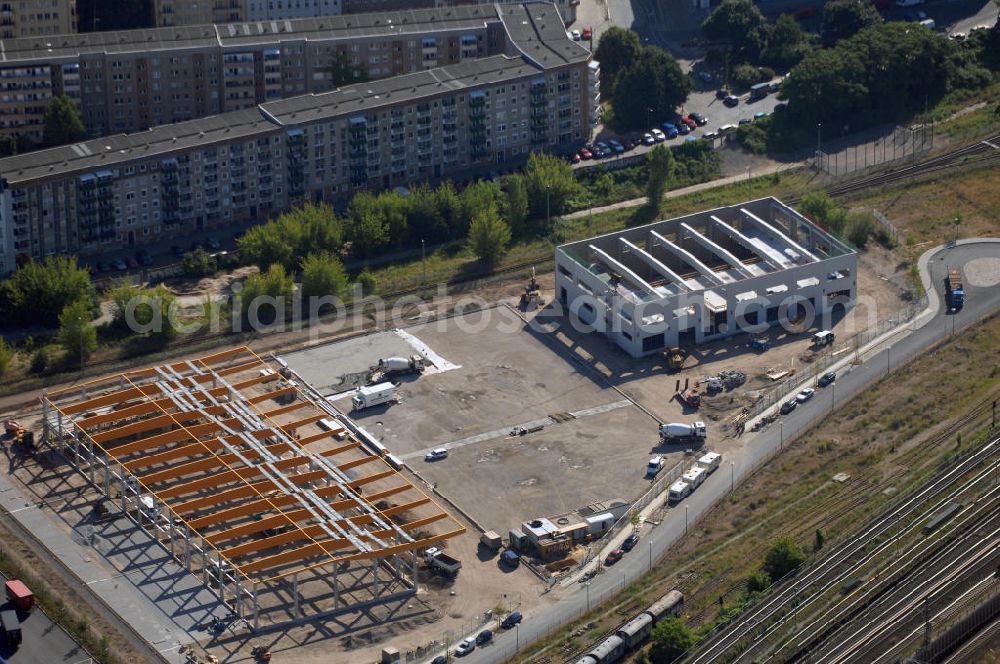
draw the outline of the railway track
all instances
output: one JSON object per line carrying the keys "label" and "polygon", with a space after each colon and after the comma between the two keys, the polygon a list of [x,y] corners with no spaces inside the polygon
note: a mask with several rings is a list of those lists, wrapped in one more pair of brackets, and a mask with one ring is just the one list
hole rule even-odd
{"label": "railway track", "polygon": [[[910,520],[918,510],[925,514],[935,513],[967,488],[968,482],[953,490],[948,489],[989,458],[1000,445],[1000,439],[994,438],[940,473],[930,481],[893,504],[859,533],[835,546],[828,555],[797,575],[791,582],[765,598],[726,628],[707,640],[704,645],[683,660],[684,664],[706,664],[724,661],[737,655],[733,650],[748,652],[760,644],[775,619],[788,617],[853,576],[874,557],[884,552],[891,542],[882,541],[873,548],[869,546],[896,529],[905,521]],[[979,472],[970,482],[980,481],[983,473]],[[799,596],[808,590],[810,595],[804,599]],[[931,507],[920,510],[929,501]],[[942,492],[947,495],[936,499]]]}
{"label": "railway track", "polygon": [[[817,664],[845,664],[852,661],[872,664],[886,655],[885,647],[878,656],[871,652],[915,616],[921,623],[923,604],[948,588],[966,572],[988,559],[992,576],[992,553],[1000,540],[1000,504],[996,499],[1000,490],[994,486],[980,502],[953,523],[947,532],[931,539],[918,539],[907,549],[896,553],[880,580],[869,579],[868,592],[853,599],[848,595],[820,615],[764,658],[760,662],[780,661],[788,664],[806,661]],[[918,519],[910,525],[915,532],[921,523]],[[989,533],[981,532],[984,526],[988,527]],[[861,588],[854,595],[865,592]]]}

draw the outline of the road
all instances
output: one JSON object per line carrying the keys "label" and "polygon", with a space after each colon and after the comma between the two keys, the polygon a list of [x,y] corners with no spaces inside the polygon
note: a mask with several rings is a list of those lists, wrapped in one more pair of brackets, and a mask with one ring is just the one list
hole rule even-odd
{"label": "road", "polygon": [[[12,664],[53,664],[59,662],[63,664],[81,664],[93,662],[86,651],[81,647],[60,627],[52,622],[37,606],[28,616],[21,616],[22,643],[18,648],[13,648],[5,643],[0,646],[0,661]],[[0,609],[14,608],[9,602],[4,601]],[[0,575],[0,581],[6,582],[7,578]]]}
{"label": "road", "polygon": [[[790,439],[822,419],[835,405],[861,392],[892,369],[911,360],[931,346],[967,325],[1000,308],[1000,243],[982,241],[939,249],[930,254],[926,270],[934,289],[931,312],[917,320],[922,325],[908,334],[901,334],[886,347],[863,356],[863,363],[840,373],[834,387],[820,390],[812,400],[757,434],[744,436],[742,450],[723,459],[723,467],[707,479],[698,490],[677,507],[621,561],[593,579],[590,585],[567,589],[559,602],[536,612],[528,611],[522,624],[517,629],[498,634],[492,645],[479,649],[462,659],[470,664],[490,664],[511,657],[519,648],[540,638],[584,612],[586,608],[615,594],[624,586],[647,571],[651,560],[656,561],[676,542],[684,536],[686,528],[709,511],[715,503],[730,492],[731,483],[742,479]],[[966,283],[966,307],[956,315],[946,313],[941,292],[948,266],[964,265],[970,261],[983,258],[995,260],[996,282],[985,285]]]}

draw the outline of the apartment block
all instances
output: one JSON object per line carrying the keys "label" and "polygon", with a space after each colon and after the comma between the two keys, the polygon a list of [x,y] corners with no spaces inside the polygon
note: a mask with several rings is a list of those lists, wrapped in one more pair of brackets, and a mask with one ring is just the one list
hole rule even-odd
{"label": "apartment block", "polygon": [[14,0],[0,3],[0,39],[12,39],[22,37],[75,33],[77,29],[76,0]]}
{"label": "apartment block", "polygon": [[504,53],[313,94],[266,102],[252,108],[12,157],[0,161],[0,274],[12,271],[17,255],[37,257],[66,253],[92,255],[174,237],[183,238],[193,231],[262,220],[310,200],[344,201],[360,189],[379,190],[422,181],[433,181],[520,164],[533,151],[570,152],[587,139],[596,113],[594,91],[599,72],[588,51],[567,37],[552,5],[506,5],[502,11],[510,39]]}
{"label": "apartment block", "polygon": [[[504,15],[519,5],[478,5],[463,7],[320,18],[272,20],[238,24],[209,25],[5,40],[1,44],[5,56],[0,64],[0,133],[23,133],[39,141],[42,115],[53,95],[64,94],[76,101],[90,136],[139,131],[152,127],[251,107],[275,99],[330,90],[334,87],[331,65],[372,80],[458,63],[507,52],[511,46]],[[552,27],[559,21],[550,5],[537,5]]]}
{"label": "apartment block", "polygon": [[[191,26],[212,23],[233,23],[353,14],[451,7],[475,4],[493,4],[484,0],[154,0],[154,10],[157,27]],[[574,21],[579,0],[554,0],[565,23],[569,24]]]}

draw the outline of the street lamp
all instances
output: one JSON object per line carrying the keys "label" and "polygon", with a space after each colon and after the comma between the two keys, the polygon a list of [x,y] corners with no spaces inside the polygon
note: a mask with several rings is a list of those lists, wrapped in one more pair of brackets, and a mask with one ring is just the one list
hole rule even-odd
{"label": "street lamp", "polygon": [[821,123],[817,123],[817,148],[816,150],[818,154],[821,149]]}
{"label": "street lamp", "polygon": [[735,463],[732,461],[730,461],[731,473],[731,493],[734,489],[735,475]]}
{"label": "street lamp", "polygon": [[590,588],[592,582],[588,581],[584,584],[586,588],[586,609],[588,613],[590,609]]}
{"label": "street lamp", "polygon": [[891,369],[891,346],[890,346],[886,348],[887,360],[887,376]]}
{"label": "street lamp", "polygon": [[551,190],[551,185],[547,183],[546,188],[546,223],[547,227],[551,225],[550,196]]}
{"label": "street lamp", "polygon": [[422,284],[426,285],[426,264],[425,245],[425,241],[422,237],[421,241],[421,245],[422,267],[423,273]]}
{"label": "street lamp", "polygon": [[688,531],[688,510],[689,506],[685,503],[685,535],[687,535]]}
{"label": "street lamp", "polygon": [[783,449],[783,422],[779,421],[779,449]]}
{"label": "street lamp", "polygon": [[648,543],[649,547],[649,560],[648,571],[651,570],[652,558],[652,543],[651,539]]}

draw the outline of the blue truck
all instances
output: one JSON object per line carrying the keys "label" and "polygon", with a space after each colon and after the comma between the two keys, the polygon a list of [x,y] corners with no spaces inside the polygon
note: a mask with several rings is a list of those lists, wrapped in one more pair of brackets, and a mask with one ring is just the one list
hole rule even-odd
{"label": "blue truck", "polygon": [[956,268],[949,267],[945,284],[946,292],[946,300],[949,311],[959,311],[964,305],[964,290],[960,270]]}

